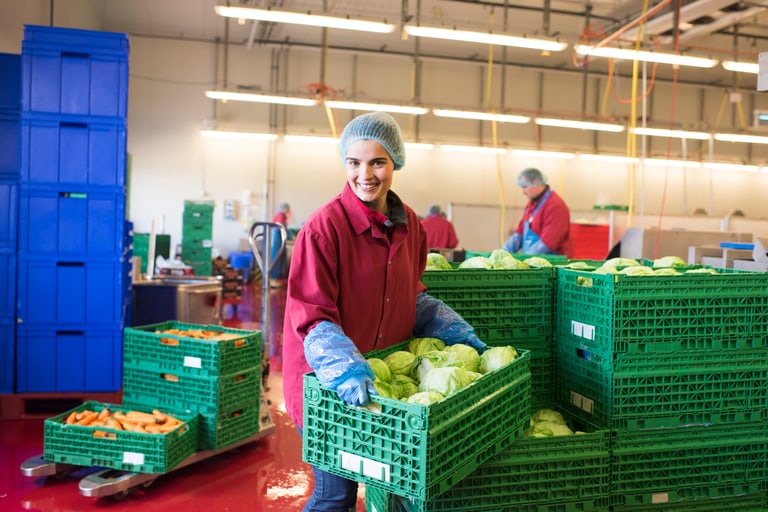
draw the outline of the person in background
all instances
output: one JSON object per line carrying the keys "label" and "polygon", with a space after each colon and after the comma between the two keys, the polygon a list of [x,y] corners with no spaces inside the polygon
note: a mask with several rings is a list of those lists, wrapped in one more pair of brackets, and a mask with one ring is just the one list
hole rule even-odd
{"label": "person in background", "polygon": [[431,205],[426,216],[421,222],[427,234],[427,247],[430,249],[454,249],[458,244],[458,239],[453,224],[446,218],[439,205]]}
{"label": "person in background", "polygon": [[[270,285],[273,287],[281,287],[284,283],[279,280],[287,278],[287,253],[285,250],[279,259],[278,254],[281,244],[279,229],[273,229],[271,236],[271,254],[270,261],[274,262],[273,268],[270,274]],[[284,202],[279,205],[277,211],[272,220],[273,223],[281,224],[287,228],[291,212],[289,204]]]}
{"label": "person in background", "polygon": [[[415,212],[391,189],[394,173],[405,165],[405,150],[400,128],[392,116],[381,111],[358,116],[348,123],[340,136],[339,148],[346,174],[346,182],[340,193],[309,216],[296,238],[288,280],[283,337],[283,389],[286,411],[303,436],[303,375],[314,371],[321,385],[336,392],[341,400],[353,406],[365,406],[374,392],[374,373],[363,355],[375,349],[383,349],[416,337],[437,337],[449,344],[463,343],[482,351],[486,346],[475,334],[474,329],[445,303],[427,294],[420,278],[425,269],[427,251],[426,234]],[[314,490],[303,511],[347,511],[355,509],[358,483],[314,467]]]}
{"label": "person in background", "polygon": [[569,256],[571,251],[570,230],[570,211],[561,197],[548,186],[546,177],[537,168],[527,168],[520,173],[517,179],[517,184],[522,190],[523,195],[527,197],[528,201],[524,209],[523,216],[516,228],[502,247],[512,253],[521,252],[525,254],[562,254]]}

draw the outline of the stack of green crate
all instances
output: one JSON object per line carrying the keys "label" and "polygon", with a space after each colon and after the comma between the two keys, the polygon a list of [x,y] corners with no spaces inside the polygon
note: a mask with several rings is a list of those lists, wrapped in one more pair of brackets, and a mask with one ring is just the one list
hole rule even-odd
{"label": "stack of green crate", "polygon": [[607,424],[611,431],[611,506],[613,511],[696,510],[732,510],[730,502],[749,496],[763,500],[768,475],[768,323],[768,274],[722,269],[717,274],[643,275],[604,274],[557,268],[556,329],[557,399],[569,412],[588,421]]}
{"label": "stack of green crate", "polygon": [[[258,433],[260,426],[261,355],[261,332],[247,331],[210,325],[188,324],[175,321],[124,329],[123,405],[139,408],[155,408],[170,412],[195,412],[200,414],[198,449],[203,450],[224,448]],[[199,338],[197,333],[217,334],[212,338]]]}
{"label": "stack of green crate", "polygon": [[212,275],[212,241],[214,202],[210,201],[185,200],[184,205],[182,232],[182,261],[193,268],[196,275],[208,276]]}

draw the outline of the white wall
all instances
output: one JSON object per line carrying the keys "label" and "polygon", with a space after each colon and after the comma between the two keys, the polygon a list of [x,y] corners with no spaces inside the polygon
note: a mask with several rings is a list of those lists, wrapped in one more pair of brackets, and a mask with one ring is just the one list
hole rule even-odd
{"label": "white wall", "polygon": [[[130,217],[137,233],[149,231],[152,221],[171,235],[173,245],[181,242],[181,217],[184,199],[208,198],[217,203],[213,245],[224,255],[236,249],[252,220],[271,220],[276,204],[286,201],[292,205],[292,225],[297,226],[316,208],[342,189],[344,176],[336,146],[325,145],[204,139],[199,133],[205,119],[216,117],[221,128],[236,127],[260,132],[332,134],[329,121],[323,108],[276,107],[241,103],[215,104],[204,96],[204,90],[223,83],[222,60],[228,56],[228,85],[249,84],[270,90],[272,65],[276,63],[278,87],[292,91],[320,80],[321,51],[293,48],[277,55],[274,48],[254,46],[250,51],[239,45],[222,46],[211,43],[131,36],[128,148],[132,158],[130,173]],[[539,166],[577,215],[588,215],[595,203],[632,204],[637,216],[684,216],[698,206],[707,209],[715,220],[739,207],[751,218],[765,217],[764,197],[768,187],[768,173],[755,173],[647,168],[573,160],[565,161],[508,156],[496,157],[410,150],[406,167],[397,176],[393,189],[421,214],[433,203],[499,205],[501,193],[511,209],[523,205],[523,198],[513,181],[523,167]],[[505,99],[507,107],[533,111],[581,113],[583,96],[589,113],[601,113],[598,100],[606,85],[605,77],[590,76],[585,96],[580,73],[548,72],[507,68]],[[400,102],[411,97],[412,58],[330,52],[327,64],[326,85],[365,98]],[[486,65],[429,60],[422,63],[420,101],[425,104],[477,108],[485,104]],[[574,130],[506,124],[498,127],[498,143],[517,147],[625,154],[627,142],[625,134],[597,134]],[[397,115],[407,139],[474,144],[493,142],[490,125],[477,122],[445,119],[427,115],[416,120]],[[704,121],[733,132],[731,106],[719,116],[725,89],[678,85],[674,105],[675,119],[688,127]],[[761,164],[768,161],[768,147],[718,143],[712,146],[655,139],[647,141],[647,154],[745,160]],[[48,24],[48,2],[0,0],[0,51],[19,54],[23,23]],[[56,3],[56,25],[100,29],[98,1],[71,0]],[[653,120],[670,118],[672,85],[658,82],[645,108]],[[224,221],[221,202],[245,199],[252,203],[245,220]],[[768,110],[768,96],[742,90],[745,105]],[[628,115],[630,106],[613,101],[607,103],[610,115]],[[493,97],[499,102],[502,68],[493,68]],[[335,112],[339,129],[351,118],[352,112]],[[518,219],[506,218],[510,226]]]}

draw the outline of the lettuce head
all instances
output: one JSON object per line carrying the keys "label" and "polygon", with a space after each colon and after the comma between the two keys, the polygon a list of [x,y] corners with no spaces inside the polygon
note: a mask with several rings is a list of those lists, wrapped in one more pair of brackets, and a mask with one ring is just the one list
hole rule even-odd
{"label": "lettuce head", "polygon": [[412,352],[402,350],[393,352],[386,356],[383,360],[385,362],[393,376],[400,375],[410,375],[415,362],[416,357]]}
{"label": "lettuce head", "polygon": [[493,269],[493,266],[487,257],[481,256],[475,256],[467,259],[460,263],[458,269]]}
{"label": "lettuce head", "polygon": [[416,356],[429,352],[442,350],[446,347],[445,342],[437,338],[427,337],[423,337],[421,338],[413,338],[408,345],[408,350]]}
{"label": "lettuce head", "polygon": [[425,270],[452,270],[453,268],[446,258],[442,254],[438,253],[427,253],[426,266]]}
{"label": "lettuce head", "polygon": [[391,371],[387,365],[382,359],[376,358],[368,358],[367,361],[374,373],[376,378],[389,383],[392,379]]}
{"label": "lettuce head", "polygon": [[484,351],[480,357],[479,372],[483,374],[493,371],[505,365],[518,357],[518,353],[514,347],[510,346],[501,346],[497,347],[492,347]]}
{"label": "lettuce head", "polygon": [[473,372],[479,372],[480,355],[477,350],[467,345],[459,343],[445,347],[444,351],[455,354],[461,361],[463,368]]}
{"label": "lettuce head", "polygon": [[445,398],[442,394],[435,392],[417,392],[407,398],[406,403],[414,403],[424,405],[429,405],[433,403],[439,402]]}
{"label": "lettuce head", "polygon": [[419,384],[419,391],[426,392],[436,392],[447,397],[470,385],[476,379],[478,374],[473,372],[469,372],[459,367],[440,367],[430,370],[421,380]]}

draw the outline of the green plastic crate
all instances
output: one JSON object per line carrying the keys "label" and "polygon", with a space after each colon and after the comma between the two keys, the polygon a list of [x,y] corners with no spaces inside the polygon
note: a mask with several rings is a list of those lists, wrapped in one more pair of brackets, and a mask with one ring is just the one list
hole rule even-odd
{"label": "green plastic crate", "polygon": [[612,507],[613,512],[765,512],[768,508],[768,500],[764,492],[745,495],[727,496],[726,497],[683,501],[682,502],[637,506],[624,506],[616,505]]}
{"label": "green plastic crate", "polygon": [[153,408],[127,407],[123,405],[108,404],[91,401],[87,401],[77,407],[57,416],[44,420],[44,459],[48,461],[78,465],[103,467],[140,473],[167,473],[196,451],[198,439],[198,426],[199,416],[195,414],[172,414],[184,423],[181,427],[166,434],[154,434],[124,431],[100,426],[95,427],[68,425],[64,422],[71,412],[79,412],[87,409],[98,411],[106,407],[113,411],[124,411],[137,410],[143,412],[151,412]]}
{"label": "green plastic crate", "polygon": [[483,340],[513,340],[517,338],[551,338],[553,330],[554,301],[554,268],[541,268],[539,269],[499,270],[471,269],[429,270],[423,273],[421,280],[430,295],[445,302],[474,327],[478,337]]}
{"label": "green plastic crate", "polygon": [[[768,477],[768,421],[704,426],[691,425],[676,428],[614,431],[611,443],[611,503],[617,506],[647,507],[664,503],[689,503],[688,500],[735,497],[760,493]],[[710,509],[714,512],[721,509]]]}
{"label": "green plastic crate", "polygon": [[[261,365],[261,332],[235,329],[214,325],[193,324],[174,321],[134,327],[124,329],[123,354],[123,364],[127,367],[143,370],[155,371],[214,377],[243,371]],[[158,332],[172,329],[212,331],[235,337],[226,340],[202,339]]]}
{"label": "green plastic crate", "polygon": [[618,354],[610,361],[600,360],[578,341],[559,338],[557,342],[557,380],[556,399],[567,406],[569,411],[586,421],[609,425],[613,429],[634,428],[672,427],[693,423],[723,423],[768,420],[768,349],[720,350],[694,350],[666,353]]}
{"label": "green plastic crate", "polygon": [[[488,459],[507,447],[524,433],[529,426],[530,396],[530,352],[521,349],[516,360],[478,379],[472,384],[440,402],[427,406],[376,396],[371,397],[372,408],[352,407],[342,402],[334,392],[322,387],[313,373],[304,376],[304,407],[303,460],[323,470],[366,484],[375,485],[396,494],[426,501],[446,491]],[[371,352],[367,357],[381,357],[407,346],[406,341],[387,350]]]}
{"label": "green plastic crate", "polygon": [[[148,264],[148,258],[150,233],[134,233],[133,238],[133,255],[141,257],[141,273],[146,275]],[[155,237],[155,256],[160,255],[169,260],[171,253],[171,240],[170,235],[164,234],[157,234]]]}
{"label": "green plastic crate", "polygon": [[133,405],[155,407],[165,410],[198,412],[202,414],[212,414],[217,415],[260,397],[261,377],[261,366],[254,366],[246,370],[217,377],[196,376],[183,373],[174,373],[158,371],[141,370],[130,367],[123,367],[123,402]]}
{"label": "green plastic crate", "polygon": [[260,428],[260,399],[256,398],[225,412],[217,414],[200,414],[200,421],[198,450],[216,450],[224,448],[258,433]]}
{"label": "green plastic crate", "polygon": [[724,269],[719,270],[720,274],[686,274],[674,276],[636,276],[603,274],[560,268],[556,268],[556,336],[564,334],[577,336],[595,352],[601,351],[608,359],[615,353],[638,353],[672,351],[701,344],[717,342],[729,348],[754,348],[768,346],[768,274]]}

